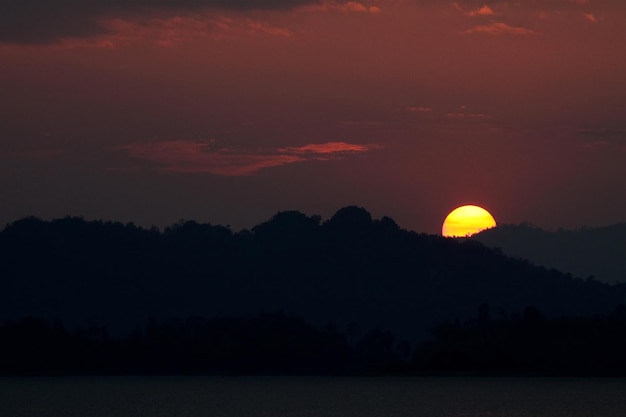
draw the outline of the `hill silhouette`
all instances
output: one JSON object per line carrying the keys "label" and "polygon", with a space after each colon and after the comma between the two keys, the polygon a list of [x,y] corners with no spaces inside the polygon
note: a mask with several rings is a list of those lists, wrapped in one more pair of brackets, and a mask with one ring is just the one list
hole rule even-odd
{"label": "hill silhouette", "polygon": [[374,329],[382,329],[411,342],[425,339],[435,323],[473,317],[480,305],[487,304],[495,315],[506,317],[522,312],[528,305],[538,308],[548,317],[601,314],[608,313],[625,300],[626,286],[604,284],[591,280],[576,279],[554,270],[533,266],[527,261],[508,257],[473,240],[457,240],[403,230],[390,218],[375,219],[363,208],[346,206],[326,221],[294,211],[281,212],[254,228],[236,233],[223,226],[182,221],[163,230],[139,228],[132,224],[85,220],[71,217],[49,221],[26,217],[8,225],[0,234],[0,320],[15,319],[32,316],[61,321],[70,327],[104,325],[115,334],[127,333],[150,318],[240,316],[279,311],[302,318],[308,323],[321,327],[330,323],[356,337]]}
{"label": "hill silhouette", "polygon": [[626,282],[626,222],[603,227],[591,228],[586,227],[576,230],[559,230],[555,232],[549,232],[526,223],[517,225],[504,225],[479,233],[471,238],[493,248],[499,248],[505,253],[511,256],[526,259],[534,264],[556,269],[574,276],[585,278],[590,277],[606,283]]}

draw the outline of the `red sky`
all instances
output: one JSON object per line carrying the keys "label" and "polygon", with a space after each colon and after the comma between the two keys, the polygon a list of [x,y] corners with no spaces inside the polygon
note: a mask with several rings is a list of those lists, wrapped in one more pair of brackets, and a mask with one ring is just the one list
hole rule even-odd
{"label": "red sky", "polygon": [[377,217],[389,215],[404,228],[437,234],[447,213],[461,204],[478,204],[490,210],[499,223],[530,222],[547,229],[602,225],[626,220],[626,2],[619,0],[436,1],[432,0],[312,1],[306,0],[174,0],[89,1],[10,0],[0,5],[0,226],[30,214],[45,218],[72,215],[164,227],[183,218],[232,226],[236,230],[263,222],[280,210],[297,210],[326,218],[345,205],[360,205]]}

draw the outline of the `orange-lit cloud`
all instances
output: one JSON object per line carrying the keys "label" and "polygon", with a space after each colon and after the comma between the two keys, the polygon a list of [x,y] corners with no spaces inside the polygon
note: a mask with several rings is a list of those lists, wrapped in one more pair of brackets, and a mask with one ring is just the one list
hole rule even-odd
{"label": "orange-lit cloud", "polygon": [[[592,23],[598,23],[597,15],[590,12],[589,8],[592,3],[598,9],[610,6],[611,1],[563,0],[537,1],[518,1],[492,0],[487,3],[480,3],[475,0],[459,0],[451,5],[456,11],[466,16],[477,18],[493,18],[497,16],[502,16],[498,22],[492,20],[489,24],[477,26],[469,29],[464,33],[487,33],[496,35],[503,34],[531,35],[536,34],[536,30],[528,29],[528,22],[533,22],[549,20],[570,21],[579,20],[581,16]],[[503,20],[505,18],[514,18],[517,23],[514,25]],[[615,0],[614,4],[619,3]]]}
{"label": "orange-lit cloud", "polygon": [[326,142],[328,143],[310,144],[298,147],[290,147],[280,148],[276,151],[283,153],[294,154],[326,154],[324,155],[333,154],[340,154],[360,152],[365,152],[373,149],[377,147],[376,145],[353,144],[344,142]]}
{"label": "orange-lit cloud", "polygon": [[486,25],[478,25],[471,28],[462,32],[462,34],[477,34],[500,35],[519,35],[523,36],[532,35],[538,35],[539,33],[530,29],[522,27],[514,27],[502,22],[493,22]]}
{"label": "orange-lit cloud", "polygon": [[196,141],[184,140],[182,141],[166,141],[155,143],[146,143],[126,145],[117,148],[135,158],[147,160],[158,164],[160,171],[178,173],[207,173],[225,176],[242,176],[254,174],[261,169],[275,167],[312,160],[327,160],[333,157],[341,157],[349,154],[367,152],[377,147],[372,145],[353,144],[342,142],[332,142],[306,145],[298,147],[287,147],[270,150],[251,152],[242,151],[226,148],[215,148],[212,144],[205,141]]}
{"label": "orange-lit cloud", "polygon": [[483,6],[477,9],[472,10],[468,12],[467,13],[468,16],[476,17],[477,16],[491,16],[495,15],[495,13],[489,6],[485,5],[483,5]]}
{"label": "orange-lit cloud", "polygon": [[373,13],[378,13],[382,10],[376,6],[366,6],[358,2],[351,1],[341,4],[338,8],[338,10],[345,12]]}
{"label": "orange-lit cloud", "polygon": [[593,23],[598,23],[598,20],[593,13],[583,13],[584,18],[589,21]]}

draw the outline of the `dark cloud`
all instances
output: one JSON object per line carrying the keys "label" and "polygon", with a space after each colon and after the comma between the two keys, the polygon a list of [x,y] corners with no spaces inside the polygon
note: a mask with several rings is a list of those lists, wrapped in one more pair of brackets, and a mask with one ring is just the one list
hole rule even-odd
{"label": "dark cloud", "polygon": [[3,0],[0,4],[0,43],[27,44],[40,44],[51,43],[66,38],[82,38],[107,33],[106,29],[98,21],[103,18],[117,17],[147,10],[165,10],[190,11],[207,9],[238,10],[286,10],[301,6],[318,3],[318,0]]}
{"label": "dark cloud", "polygon": [[597,151],[599,150],[626,151],[626,130],[622,129],[604,128],[596,128],[594,129],[585,129],[574,132],[575,135],[582,139],[584,148],[590,150]]}
{"label": "dark cloud", "polygon": [[605,138],[626,139],[626,129],[587,129],[576,132],[576,134],[583,137],[600,138]]}

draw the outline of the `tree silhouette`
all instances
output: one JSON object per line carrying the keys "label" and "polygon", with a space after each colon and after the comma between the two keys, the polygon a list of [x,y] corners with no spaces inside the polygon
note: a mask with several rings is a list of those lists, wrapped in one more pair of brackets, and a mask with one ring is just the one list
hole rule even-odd
{"label": "tree silhouette", "polygon": [[[609,285],[593,279],[582,279],[511,257],[471,239],[450,239],[403,230],[390,218],[375,219],[362,207],[351,206],[341,209],[327,221],[295,211],[281,212],[250,230],[234,232],[227,227],[184,220],[161,231],[116,222],[88,221],[74,216],[46,222],[32,217],[13,222],[0,232],[0,321],[18,323],[27,317],[37,317],[48,323],[62,322],[75,355],[59,361],[74,370],[98,357],[107,365],[119,357],[129,358],[122,347],[133,353],[137,369],[147,371],[169,352],[177,352],[183,357],[201,357],[199,350],[221,352],[198,359],[202,370],[235,369],[245,355],[250,370],[259,358],[242,347],[245,334],[258,334],[248,343],[268,358],[282,346],[296,346],[309,359],[286,364],[274,356],[275,369],[307,369],[309,362],[324,370],[323,363],[334,363],[329,352],[321,362],[314,358],[321,353],[297,341],[314,339],[319,346],[341,346],[338,335],[354,350],[346,369],[359,366],[358,354],[373,368],[386,368],[406,357],[407,344],[416,346],[427,339],[434,323],[453,323],[436,334],[431,348],[420,347],[441,358],[428,363],[453,365],[473,362],[477,368],[491,362],[486,357],[473,355],[471,346],[491,346],[483,351],[512,364],[510,369],[547,366],[539,353],[547,351],[539,344],[534,360],[515,349],[506,332],[530,337],[516,342],[533,352],[532,337],[542,327],[530,324],[535,333],[525,330],[524,323],[532,323],[529,305],[537,309],[548,329],[561,317],[605,317],[626,299],[626,284]],[[278,312],[302,321],[299,325],[287,319],[264,317],[262,324],[268,338],[252,331],[248,320],[262,312]],[[180,359],[162,359],[169,373],[194,367]],[[173,317],[208,317],[188,324],[169,320]],[[322,330],[329,322],[334,323],[334,332]],[[50,337],[42,326],[33,333]],[[261,340],[278,349],[261,349]],[[502,327],[494,317],[512,322]],[[142,327],[152,316],[154,327]],[[460,341],[458,345],[442,343],[447,339]],[[283,326],[273,334],[271,323]],[[289,327],[297,340],[287,338]],[[372,357],[385,358],[377,365]]]}

